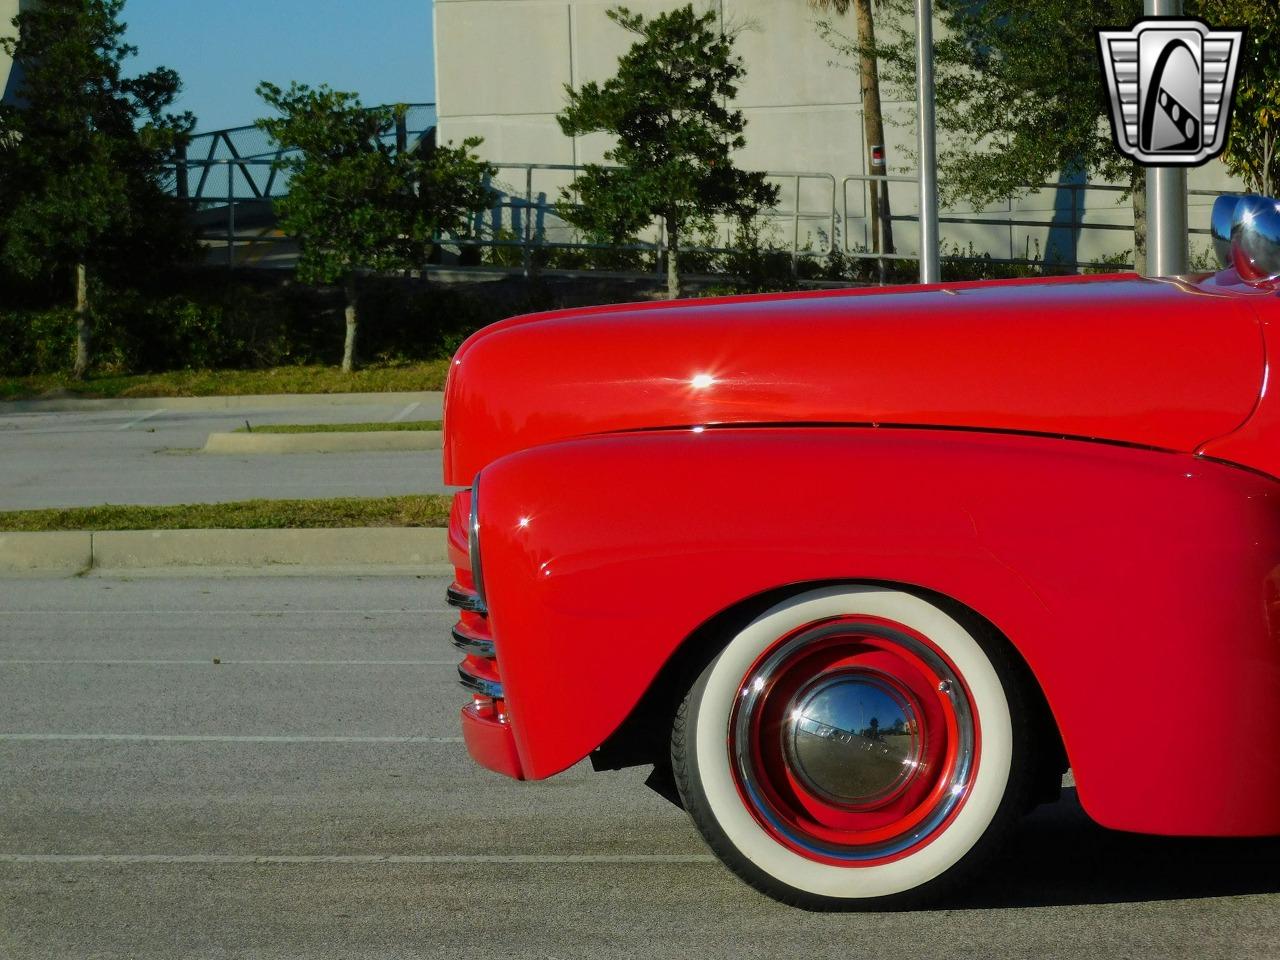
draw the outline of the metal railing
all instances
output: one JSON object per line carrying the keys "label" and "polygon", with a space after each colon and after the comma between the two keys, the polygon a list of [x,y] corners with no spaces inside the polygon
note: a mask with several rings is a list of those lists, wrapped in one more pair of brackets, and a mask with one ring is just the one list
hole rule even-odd
{"label": "metal railing", "polygon": [[[279,170],[275,163],[289,154],[278,146],[267,133],[253,124],[193,135],[180,156],[170,188],[178,198],[200,201],[209,198],[220,201],[229,194],[236,198],[263,200],[287,194],[287,172]],[[405,104],[405,110],[397,115],[395,128],[385,135],[384,142],[405,150],[415,149],[434,133],[437,117],[434,103]],[[190,175],[193,171],[199,174],[193,190]],[[227,183],[221,183],[219,174],[225,175]]]}
{"label": "metal railing", "polygon": [[[1119,185],[1065,182],[1033,184],[1026,187],[1028,193],[1050,190],[1070,193],[1070,217],[1064,220],[1062,209],[1055,204],[1054,209],[1046,212],[1047,218],[1032,219],[1013,215],[1012,209],[1017,197],[1008,198],[1011,211],[963,216],[946,214],[939,217],[939,224],[991,227],[1008,229],[1009,257],[944,255],[943,259],[952,261],[983,260],[1004,264],[1048,264],[1047,258],[1017,257],[1015,253],[1014,227],[1071,231],[1072,247],[1078,248],[1084,230],[1118,231],[1132,233],[1133,224],[1117,224],[1085,220],[1086,211],[1082,202],[1085,191],[1123,194],[1129,189]],[[851,219],[848,213],[848,185],[853,182],[917,183],[914,177],[902,176],[849,175],[844,178],[842,186],[847,222]],[[919,253],[895,254],[852,251],[846,247],[846,256],[875,259],[919,260]],[[1072,258],[1055,264],[1067,268],[1102,268],[1116,265],[1112,262],[1083,260]],[[893,214],[890,218],[893,222],[919,223],[918,214]]]}
{"label": "metal railing", "polygon": [[[490,164],[498,171],[491,184],[498,198],[490,209],[475,218],[465,235],[437,237],[437,243],[456,248],[519,249],[519,265],[526,275],[536,274],[546,251],[605,251],[652,256],[652,271],[662,274],[668,243],[659,223],[647,238],[628,243],[603,243],[584,239],[563,217],[563,202],[549,198],[584,168],[575,165],[502,162]],[[837,252],[849,259],[889,261],[919,261],[918,252],[879,252],[869,248],[870,184],[916,184],[914,176],[854,174],[839,179],[822,172],[766,171],[767,178],[790,188],[785,203],[762,214],[766,221],[787,226],[787,245],[773,248],[790,257],[793,272],[803,258],[823,258]],[[228,266],[235,266],[240,247],[291,242],[291,238],[278,233],[268,211],[271,200],[284,194],[284,183],[276,176],[278,155],[267,158],[242,155],[191,160],[177,166],[177,183],[199,170],[200,189],[185,199],[207,224],[202,238],[216,245],[225,244]],[[1010,257],[945,255],[946,260],[981,260],[998,264],[1039,264],[1071,269],[1116,267],[1116,262],[1017,257],[1012,231],[1018,227],[1069,231],[1076,249],[1085,231],[1132,232],[1132,224],[1090,221],[1084,199],[1087,191],[1118,195],[1128,192],[1126,187],[1106,184],[1036,184],[1027,189],[1069,192],[1069,211],[1057,203],[1044,217],[1018,216],[1013,211],[970,215],[943,214],[941,224],[1008,229]],[[724,245],[681,245],[681,254],[714,256],[735,253],[730,237]],[[253,228],[238,210],[250,205],[268,225],[246,237],[244,231]],[[892,223],[919,223],[916,213],[894,213]],[[1222,191],[1188,190],[1190,196],[1218,196]],[[855,182],[862,188],[861,209],[852,196]],[[1192,227],[1190,234],[1209,235],[1208,227]],[[209,185],[215,183],[223,189],[216,197]],[[856,243],[855,230],[861,227],[862,243]]]}
{"label": "metal railing", "polygon": [[[200,195],[184,197],[179,191],[178,199],[186,203],[197,221],[198,231],[201,240],[211,245],[225,243],[227,268],[236,267],[237,250],[241,247],[264,243],[288,243],[291,239],[274,229],[274,213],[270,211],[271,201],[282,194],[258,192],[252,197],[237,196],[235,171],[240,170],[251,184],[255,182],[254,174],[267,172],[266,187],[274,186],[277,169],[275,159],[235,158],[191,160],[178,166],[176,178],[178,182],[193,171],[200,172]],[[247,205],[268,209],[268,224],[252,236],[243,239],[240,234],[243,227],[238,221],[238,209]],[[220,171],[223,176],[213,178],[220,181],[225,191],[219,198],[206,189],[212,174]]]}
{"label": "metal railing", "polygon": [[[470,236],[451,239],[452,243],[462,247],[520,247],[522,267],[526,275],[536,272],[538,252],[549,250],[600,250],[649,253],[653,256],[656,272],[662,271],[668,244],[662,225],[655,225],[653,241],[628,243],[600,243],[577,238],[570,240],[548,239],[556,232],[574,236],[573,228],[562,218],[563,202],[549,199],[548,189],[536,189],[535,182],[539,176],[554,173],[569,174],[556,179],[569,180],[584,169],[579,165],[503,162],[489,164],[500,174],[494,179],[499,199],[490,210],[478,217]],[[838,215],[835,202],[835,176],[822,172],[766,171],[766,179],[790,181],[792,193],[789,209],[769,209],[761,215],[767,219],[788,221],[791,227],[790,251],[793,268],[801,255],[828,255],[834,251]],[[827,226],[825,244],[820,251],[801,246],[801,224],[815,220]],[[806,209],[801,202],[802,186],[810,181],[827,185],[824,209]],[[681,254],[714,255],[734,252],[732,246],[700,245],[681,245]],[[515,171],[524,186],[502,186],[502,171]],[[511,230],[502,227],[502,211],[510,211]],[[488,237],[484,235],[485,219],[492,224]],[[558,221],[548,228],[549,219]],[[514,239],[503,236],[504,232],[512,235]]]}

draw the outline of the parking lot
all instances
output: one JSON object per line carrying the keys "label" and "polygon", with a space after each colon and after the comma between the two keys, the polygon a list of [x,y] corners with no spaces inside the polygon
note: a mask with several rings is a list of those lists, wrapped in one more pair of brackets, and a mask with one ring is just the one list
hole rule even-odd
{"label": "parking lot", "polygon": [[466,758],[453,717],[466,695],[457,687],[441,579],[407,577],[191,577],[127,580],[95,577],[0,581],[0,957],[804,957],[1107,956],[1275,956],[1280,933],[1280,841],[1176,841],[1135,838],[1101,831],[1082,816],[1072,796],[1035,814],[991,877],[942,910],[897,915],[813,915],[779,906],[746,888],[711,859],[681,812],[641,786],[646,770],[594,775],[585,765],[544,783],[519,785],[481,771]]}
{"label": "parking lot", "polygon": [[276,499],[392,495],[441,492],[441,457],[439,452],[228,456],[199,454],[210,432],[234,431],[246,425],[374,422],[435,419],[440,416],[439,401],[410,404],[351,404],[338,401],[300,409],[283,408],[266,399],[260,409],[220,410],[214,397],[206,410],[163,409],[0,414],[0,510],[110,504],[160,504],[222,502],[259,498]]}

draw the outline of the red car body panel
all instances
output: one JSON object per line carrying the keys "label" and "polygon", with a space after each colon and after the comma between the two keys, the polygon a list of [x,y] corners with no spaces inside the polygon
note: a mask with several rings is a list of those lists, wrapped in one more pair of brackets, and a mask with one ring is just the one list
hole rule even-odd
{"label": "red car body panel", "polygon": [[[1280,573],[1280,483],[1191,456],[1040,438],[915,430],[761,428],[672,431],[571,441],[512,455],[487,468],[480,484],[484,568],[501,676],[523,777],[545,778],[582,759],[620,725],[675,649],[707,619],[759,592],[787,584],[868,579],[915,585],[953,597],[988,618],[1014,642],[1039,680],[1062,731],[1084,807],[1106,827],[1172,834],[1280,833]],[[1252,748],[1229,746],[1246,729]],[[660,463],[663,484],[649,482]]]}
{"label": "red car body panel", "polygon": [[1202,285],[1207,289],[1230,291],[1254,309],[1261,325],[1267,359],[1258,401],[1252,416],[1237,430],[1226,436],[1207,442],[1197,452],[1203,455],[1239,463],[1280,478],[1280,384],[1275,364],[1280,355],[1280,295],[1270,284],[1259,287],[1241,283],[1233,272],[1226,271]]}
{"label": "red car body panel", "polygon": [[466,486],[484,465],[508,453],[565,438],[610,431],[699,424],[810,422],[925,425],[1007,430],[1097,438],[1189,452],[1240,427],[1257,403],[1263,379],[1265,347],[1257,316],[1248,299],[1227,289],[1126,277],[1068,278],[1051,282],[1004,282],[720,300],[694,304],[654,304],[554,313],[495,324],[472,337],[456,355],[446,394],[445,478],[448,483]]}
{"label": "red car body panel", "polygon": [[[1269,424],[1280,417],[1266,358],[1280,348],[1278,297],[1220,276],[1198,284],[1116,277],[920,288],[569,311],[508,321],[476,334],[458,353],[446,394],[446,481],[469,485],[477,474],[487,616],[464,612],[460,628],[493,638],[497,660],[467,659],[467,670],[503,684],[503,716],[465,715],[467,745],[478,762],[513,777],[546,778],[583,759],[620,727],[674,652],[712,618],[767,590],[830,581],[883,581],[936,591],[971,607],[1008,637],[1036,675],[1060,729],[1085,810],[1106,827],[1172,835],[1280,834],[1280,482],[1280,454]],[[460,586],[471,589],[463,492],[455,506],[449,543]]]}

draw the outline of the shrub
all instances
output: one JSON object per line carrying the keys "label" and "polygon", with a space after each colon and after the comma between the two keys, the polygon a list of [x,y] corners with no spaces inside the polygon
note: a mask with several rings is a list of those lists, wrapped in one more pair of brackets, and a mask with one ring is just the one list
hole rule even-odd
{"label": "shrub", "polygon": [[[278,276],[255,274],[232,277],[212,271],[194,272],[147,291],[102,291],[96,298],[94,333],[97,369],[114,372],[151,372],[182,369],[248,368],[307,363],[338,364],[342,345],[332,334],[342,323],[343,293],[337,288],[308,289]],[[371,359],[431,359],[450,354],[470,332],[510,313],[539,308],[545,302],[535,294],[498,301],[410,279],[368,278],[365,293],[365,354]],[[71,310],[33,305],[0,307],[0,374],[12,376],[66,371],[74,358],[74,319]]]}

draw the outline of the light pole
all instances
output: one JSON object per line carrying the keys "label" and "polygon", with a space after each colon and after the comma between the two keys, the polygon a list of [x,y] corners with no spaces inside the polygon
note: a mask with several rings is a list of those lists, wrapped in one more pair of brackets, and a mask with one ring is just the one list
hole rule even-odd
{"label": "light pole", "polygon": [[[1145,274],[1149,276],[1166,276],[1182,274],[1187,271],[1187,188],[1185,167],[1148,167],[1145,172],[1148,220],[1146,262]],[[1145,0],[1145,12],[1147,16],[1181,16],[1183,12],[1183,0]]]}
{"label": "light pole", "polygon": [[932,21],[932,0],[915,0],[917,28],[917,108],[919,176],[920,283],[935,283],[940,281],[936,140],[935,120]]}

